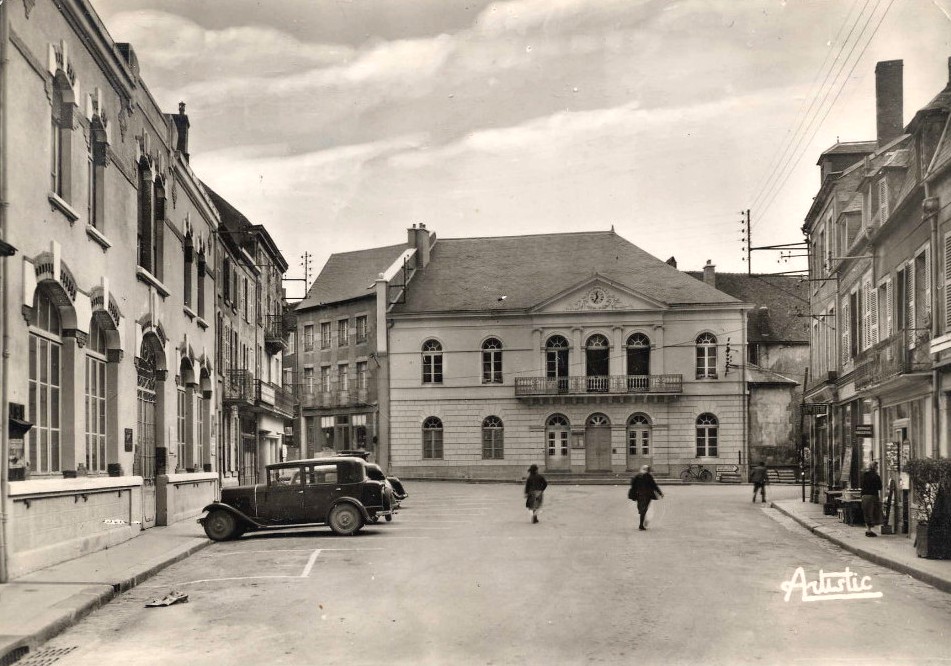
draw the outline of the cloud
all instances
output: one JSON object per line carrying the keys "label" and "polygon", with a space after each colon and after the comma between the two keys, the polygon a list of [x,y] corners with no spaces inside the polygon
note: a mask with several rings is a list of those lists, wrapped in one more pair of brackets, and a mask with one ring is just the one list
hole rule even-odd
{"label": "cloud", "polygon": [[280,30],[264,26],[239,26],[218,30],[207,29],[181,16],[157,10],[122,11],[109,19],[110,31],[121,41],[131,42],[136,50],[145,71],[160,70],[159,75],[182,79],[182,69],[186,70],[190,81],[223,78],[244,77],[250,70],[261,76],[292,72],[302,67],[323,67],[344,61],[352,56],[352,48],[343,45],[306,43]]}

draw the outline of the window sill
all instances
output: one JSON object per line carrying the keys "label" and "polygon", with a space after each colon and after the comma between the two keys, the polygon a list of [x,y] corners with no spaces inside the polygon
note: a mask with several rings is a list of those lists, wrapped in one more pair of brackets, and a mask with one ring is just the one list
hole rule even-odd
{"label": "window sill", "polygon": [[184,305],[183,310],[184,314],[191,320],[195,319],[197,315],[188,305]]}
{"label": "window sill", "polygon": [[54,210],[58,210],[64,215],[65,215],[71,224],[79,219],[79,214],[63,199],[58,195],[52,191],[48,193],[48,199]]}
{"label": "window sill", "polygon": [[198,316],[196,320],[197,325],[203,329],[207,329],[209,328],[209,324],[200,316]]}
{"label": "window sill", "polygon": [[91,225],[87,223],[86,228],[87,236],[101,246],[104,252],[112,246],[111,242],[99,231]]}
{"label": "window sill", "polygon": [[148,271],[140,266],[136,266],[136,275],[137,279],[155,288],[158,293],[164,298],[168,297],[170,293],[163,283]]}

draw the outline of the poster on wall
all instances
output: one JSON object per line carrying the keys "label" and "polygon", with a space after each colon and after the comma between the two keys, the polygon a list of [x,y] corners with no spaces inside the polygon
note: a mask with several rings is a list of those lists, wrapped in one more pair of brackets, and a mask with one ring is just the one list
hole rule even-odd
{"label": "poster on wall", "polygon": [[849,484],[851,476],[852,445],[846,445],[843,452],[842,464],[841,467],[840,482],[845,485]]}

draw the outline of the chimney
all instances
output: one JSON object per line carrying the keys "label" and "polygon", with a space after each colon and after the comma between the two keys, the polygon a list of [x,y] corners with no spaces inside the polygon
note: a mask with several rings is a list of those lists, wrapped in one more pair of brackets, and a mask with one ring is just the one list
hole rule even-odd
{"label": "chimney", "polygon": [[408,247],[417,249],[416,258],[416,266],[419,268],[425,268],[430,261],[431,245],[430,235],[423,222],[418,225],[414,224],[408,230]]}
{"label": "chimney", "polygon": [[706,264],[703,268],[703,282],[708,285],[715,288],[716,287],[715,270],[715,265],[713,265],[711,260],[708,260]]}
{"label": "chimney", "polygon": [[675,257],[673,256],[672,256],[665,262],[669,265],[675,268],[677,268],[677,262]]}
{"label": "chimney", "polygon": [[756,312],[757,316],[757,325],[761,337],[766,338],[771,337],[771,331],[769,314],[769,310],[767,306],[760,306]]}
{"label": "chimney", "polygon": [[877,143],[880,148],[903,133],[903,80],[902,76],[903,60],[892,60],[878,62],[875,69],[876,79]]}
{"label": "chimney", "polygon": [[190,124],[189,120],[185,112],[185,102],[179,102],[179,113],[172,116],[176,127],[177,135],[176,150],[182,153],[186,161],[189,162],[188,143],[188,136]]}

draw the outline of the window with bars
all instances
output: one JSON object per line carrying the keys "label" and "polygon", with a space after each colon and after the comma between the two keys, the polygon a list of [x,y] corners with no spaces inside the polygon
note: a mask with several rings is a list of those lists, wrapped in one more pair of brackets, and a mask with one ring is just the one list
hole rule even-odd
{"label": "window with bars", "polygon": [[718,420],[713,414],[707,413],[703,413],[696,419],[696,449],[697,457],[716,457],[718,454]]}
{"label": "window with bars", "polygon": [[493,415],[485,418],[482,424],[482,458],[487,460],[504,459],[504,428],[502,420],[498,417]]}
{"label": "window with bars", "polygon": [[502,342],[496,338],[490,338],[482,343],[482,383],[502,383],[503,379],[502,374]]}
{"label": "window with bars", "polygon": [[717,378],[717,339],[712,333],[701,333],[696,340],[696,379],[711,378]]}
{"label": "window with bars", "polygon": [[424,420],[422,427],[422,459],[443,459],[443,425],[441,420],[436,417],[429,417]]}
{"label": "window with bars", "polygon": [[435,340],[427,340],[422,347],[422,382],[431,384],[442,383],[443,379],[443,354],[441,344]]}

